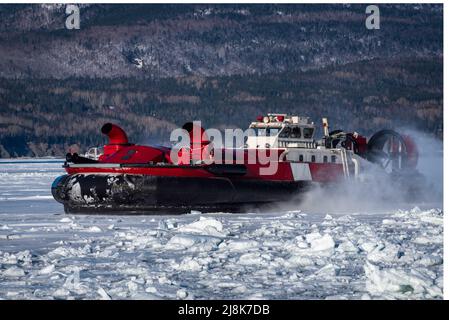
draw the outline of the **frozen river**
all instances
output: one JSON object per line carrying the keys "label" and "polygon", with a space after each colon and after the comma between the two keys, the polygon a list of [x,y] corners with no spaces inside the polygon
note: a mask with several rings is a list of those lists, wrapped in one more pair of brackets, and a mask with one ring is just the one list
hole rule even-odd
{"label": "frozen river", "polygon": [[329,214],[325,211],[312,213],[297,210],[266,214],[193,213],[175,216],[109,216],[65,215],[61,205],[52,199],[50,188],[54,178],[63,173],[62,162],[57,160],[21,161],[1,160],[0,165],[0,299],[7,299],[296,299],[411,299],[441,299],[443,283],[443,214],[440,208],[432,206],[396,209],[373,213]]}

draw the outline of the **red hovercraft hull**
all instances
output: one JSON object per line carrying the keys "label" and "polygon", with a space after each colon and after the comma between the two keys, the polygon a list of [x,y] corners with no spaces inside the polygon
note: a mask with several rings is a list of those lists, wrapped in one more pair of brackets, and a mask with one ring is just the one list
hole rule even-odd
{"label": "red hovercraft hull", "polygon": [[310,186],[309,181],[295,181],[289,163],[279,163],[279,168],[274,175],[263,176],[259,174],[260,164],[202,164],[198,165],[184,164],[173,164],[169,156],[170,148],[152,147],[129,144],[126,133],[116,125],[106,124],[101,131],[109,137],[109,144],[104,146],[104,154],[97,160],[92,160],[70,153],[64,166],[67,174],[57,178],[52,185],[52,192],[54,199],[63,204],[66,213],[111,213],[144,214],[155,212],[174,213],[186,212],[193,210],[239,211],[269,203],[286,201]]}
{"label": "red hovercraft hull", "polygon": [[[313,124],[297,119],[273,116],[273,128],[282,124],[282,130],[302,126],[301,133],[303,140],[292,141],[306,144],[302,146],[278,146],[264,149],[265,155],[275,160],[277,169],[272,173],[267,175],[263,174],[263,168],[271,165],[256,157],[256,161],[249,161],[249,151],[260,150],[256,139],[257,147],[241,149],[223,149],[209,151],[210,143],[201,127],[196,127],[191,121],[182,127],[190,136],[190,147],[180,149],[177,153],[181,160],[171,161],[172,148],[143,146],[129,143],[126,133],[119,127],[109,123],[104,125],[101,130],[109,139],[109,143],[103,147],[104,151],[96,160],[69,153],[64,167],[67,174],[59,177],[53,182],[52,191],[54,199],[63,204],[66,213],[114,213],[118,214],[185,213],[189,210],[239,212],[285,202],[293,199],[298,200],[315,184],[323,184],[336,183],[343,178],[356,177],[366,159],[371,162],[378,162],[386,152],[382,149],[387,143],[390,151],[388,155],[397,170],[399,162],[408,169],[415,167],[417,156],[416,149],[411,141],[406,141],[393,131],[382,131],[372,137],[368,145],[365,138],[357,134],[346,134],[338,130],[333,133],[326,132],[319,147],[311,135],[305,138],[307,130],[311,130]],[[216,160],[217,152],[223,152],[221,159],[228,159],[224,154],[242,152],[240,160],[233,156],[223,164]],[[253,123],[250,126],[265,126],[271,120]],[[287,133],[298,136],[298,131],[286,130]],[[194,130],[199,130],[201,134],[199,139],[195,137]],[[182,160],[184,154],[189,154],[188,163]],[[293,140],[285,140],[281,143],[288,143]]]}
{"label": "red hovercraft hull", "polygon": [[[174,213],[185,212],[189,210],[239,211],[269,203],[286,201],[298,194],[300,190],[308,187],[309,183],[297,181],[279,181],[246,179],[239,177],[245,167],[229,166],[225,168],[187,168],[177,167],[165,169],[168,175],[117,173],[80,173],[61,176],[54,182],[52,190],[54,198],[64,204],[66,213],[96,213],[111,212],[136,214],[162,211],[166,213]],[[230,172],[218,173],[209,176],[210,169],[220,171],[224,169]],[[172,174],[183,172],[186,176],[176,176]],[[160,172],[165,168],[155,168]],[[151,168],[146,168],[151,172]]]}

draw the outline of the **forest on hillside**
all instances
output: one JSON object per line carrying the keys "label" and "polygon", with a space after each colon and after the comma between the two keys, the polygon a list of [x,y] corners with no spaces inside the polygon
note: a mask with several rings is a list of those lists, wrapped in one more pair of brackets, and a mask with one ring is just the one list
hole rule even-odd
{"label": "forest on hillside", "polygon": [[412,57],[386,60],[376,59],[312,70],[250,75],[240,75],[209,77],[195,76],[164,78],[109,78],[27,79],[0,79],[0,157],[64,155],[70,145],[77,144],[83,149],[105,143],[100,131],[102,124],[111,121],[122,125],[134,142],[168,144],[171,130],[190,120],[201,120],[206,128],[245,128],[258,115],[270,112],[296,114],[310,117],[318,124],[322,117],[328,117],[332,128],[357,131],[368,135],[380,129],[401,127],[414,128],[441,138],[443,125],[443,78],[442,57],[420,58]]}

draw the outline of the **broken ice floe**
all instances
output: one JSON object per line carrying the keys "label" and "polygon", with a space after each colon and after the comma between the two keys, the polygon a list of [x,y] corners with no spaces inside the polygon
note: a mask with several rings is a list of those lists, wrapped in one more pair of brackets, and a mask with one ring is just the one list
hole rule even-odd
{"label": "broken ice floe", "polygon": [[54,177],[62,173],[61,164],[40,164],[35,168],[23,167],[1,173],[8,178],[0,181],[0,197],[4,198],[0,211],[2,221],[0,227],[0,299],[254,299],[438,299],[442,299],[443,281],[443,212],[439,209],[422,209],[400,210],[369,215],[340,215],[313,214],[299,210],[267,214],[217,214],[205,213],[174,216],[130,217],[113,216],[63,215],[62,207],[51,199],[49,187]]}

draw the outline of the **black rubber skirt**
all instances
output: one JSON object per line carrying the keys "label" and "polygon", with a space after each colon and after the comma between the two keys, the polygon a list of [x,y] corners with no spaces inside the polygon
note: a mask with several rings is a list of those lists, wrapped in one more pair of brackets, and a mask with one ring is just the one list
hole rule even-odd
{"label": "black rubber skirt", "polygon": [[52,186],[52,192],[54,199],[63,204],[66,213],[104,213],[119,214],[184,213],[190,210],[199,210],[240,212],[250,208],[272,203],[283,202],[299,196],[311,186],[306,182],[296,182],[257,180],[224,177],[204,178],[180,177],[166,177],[142,175],[114,174],[74,174],[57,177]]}

